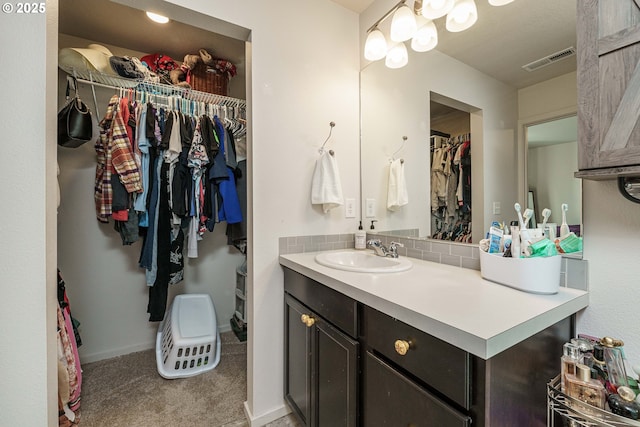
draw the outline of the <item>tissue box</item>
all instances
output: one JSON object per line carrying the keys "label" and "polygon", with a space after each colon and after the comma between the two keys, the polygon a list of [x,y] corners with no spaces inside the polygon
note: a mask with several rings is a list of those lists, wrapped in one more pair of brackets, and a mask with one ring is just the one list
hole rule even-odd
{"label": "tissue box", "polygon": [[503,257],[502,253],[492,254],[480,250],[480,258],[481,274],[484,279],[527,292],[541,294],[554,294],[558,292],[560,281],[561,263],[562,259],[561,255],[548,257],[520,258]]}

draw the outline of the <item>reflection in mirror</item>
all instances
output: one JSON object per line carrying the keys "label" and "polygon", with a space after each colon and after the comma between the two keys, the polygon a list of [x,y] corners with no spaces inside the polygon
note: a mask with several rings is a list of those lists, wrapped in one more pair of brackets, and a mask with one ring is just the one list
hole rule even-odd
{"label": "reflection in mirror", "polygon": [[[439,20],[434,21],[439,28],[439,44],[434,50],[422,53],[409,51],[409,63],[404,68],[393,70],[386,68],[383,60],[370,63],[361,70],[361,208],[363,224],[369,224],[370,219],[377,220],[376,229],[383,234],[427,237],[433,234],[430,195],[430,154],[428,150],[433,118],[431,108],[431,96],[437,94],[473,108],[469,110],[457,108],[470,114],[473,195],[472,200],[472,242],[478,242],[494,220],[507,223],[515,217],[514,204],[517,200],[524,207],[528,188],[523,188],[524,161],[522,127],[518,116],[539,118],[549,112],[575,105],[575,99],[540,99],[530,96],[520,103],[520,91],[575,71],[575,57],[569,56],[544,66],[534,68],[524,66],[575,44],[575,0],[538,0],[513,2],[503,7],[492,7],[486,2],[476,2],[480,18],[474,27],[463,33],[448,33]],[[410,202],[400,210],[392,212],[385,209],[389,157],[399,147],[402,135],[409,136],[401,155],[405,160],[405,174]],[[546,202],[537,199],[537,220]],[[557,221],[558,208],[552,207],[553,221]],[[579,202],[566,202],[578,205],[568,211],[579,211]],[[561,90],[558,96],[563,96],[567,91]]]}
{"label": "reflection in mirror", "polygon": [[431,175],[430,179],[431,227],[431,239],[454,241],[464,243],[472,243],[472,188],[471,175],[472,165],[471,156],[470,117],[469,112],[458,109],[449,105],[456,105],[455,101],[439,95],[432,93],[430,105],[430,155]]}
{"label": "reflection in mirror", "polygon": [[565,216],[570,229],[581,237],[582,233],[581,225],[582,215],[581,180],[574,177],[574,173],[577,169],[577,121],[576,114],[543,122],[525,125],[526,149],[526,186],[529,193],[534,195],[535,207],[530,206],[534,211],[534,216],[538,223],[542,222],[542,212],[546,207],[552,211],[546,225],[551,225],[556,236],[563,221],[562,204],[568,204],[568,209]]}
{"label": "reflection in mirror", "polygon": [[[387,69],[381,61],[369,64],[361,73],[361,171],[363,224],[369,224],[371,219],[377,220],[376,229],[389,234],[430,238],[433,234],[432,229],[430,141],[432,122],[431,101],[463,111],[468,119],[468,131],[473,139],[470,149],[473,166],[471,172],[472,194],[471,203],[471,242],[478,242],[489,227],[491,220],[504,220],[485,209],[489,206],[513,204],[518,195],[518,183],[516,171],[517,90],[459,62],[437,51],[418,54],[410,53],[411,61],[407,67],[397,70]],[[386,206],[390,158],[401,144],[403,134],[409,137],[402,151],[409,203],[397,211],[389,211]]]}

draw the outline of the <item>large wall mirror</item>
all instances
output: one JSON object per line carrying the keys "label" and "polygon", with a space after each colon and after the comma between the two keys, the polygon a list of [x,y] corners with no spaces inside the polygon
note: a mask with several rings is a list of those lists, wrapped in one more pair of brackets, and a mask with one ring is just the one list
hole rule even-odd
{"label": "large wall mirror", "polygon": [[[472,187],[470,228],[472,237],[468,239],[474,244],[482,238],[493,220],[508,222],[518,218],[513,208],[515,201],[526,205],[527,194],[523,190],[527,169],[520,160],[525,157],[538,164],[529,168],[533,172],[550,168],[563,169],[566,174],[573,174],[577,155],[566,152],[542,156],[542,149],[525,156],[526,138],[521,136],[524,128],[535,135],[537,123],[524,123],[533,126],[525,128],[519,118],[519,90],[575,71],[575,55],[531,71],[524,70],[523,66],[549,55],[575,45],[575,0],[519,0],[501,7],[492,7],[485,1],[477,1],[478,21],[474,27],[461,33],[447,33],[442,19],[435,21],[439,36],[439,45],[432,52],[416,53],[409,49],[409,64],[401,69],[388,69],[382,60],[365,65],[361,73],[361,150],[362,214],[363,226],[375,221],[377,233],[408,236],[424,239],[433,237],[435,224],[431,199],[432,136],[441,106],[464,113],[469,128],[471,165],[470,180]],[[406,205],[393,209],[388,208],[388,187],[392,161],[402,159],[408,199]],[[553,222],[561,223],[561,212],[554,196],[542,195],[542,179],[553,179],[551,172],[538,174],[530,178],[535,188],[538,212],[547,206],[553,210]],[[572,198],[565,196],[573,225],[581,223],[581,212],[580,189],[571,184]],[[573,160],[560,165],[554,162],[569,157]],[[572,143],[558,145],[555,150],[569,148]]]}

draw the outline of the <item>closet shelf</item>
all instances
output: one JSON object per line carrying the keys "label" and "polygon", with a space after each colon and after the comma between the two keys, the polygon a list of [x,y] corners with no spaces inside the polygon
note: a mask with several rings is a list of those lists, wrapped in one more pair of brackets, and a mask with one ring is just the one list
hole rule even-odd
{"label": "closet shelf", "polygon": [[86,70],[78,70],[74,68],[60,66],[60,69],[73,76],[81,83],[91,84],[90,85],[110,88],[115,89],[125,89],[142,90],[154,94],[164,96],[174,96],[199,102],[214,103],[222,105],[246,108],[246,100],[215,94],[190,89],[166,84],[148,82],[143,80],[131,79],[115,76],[108,75],[94,71]]}

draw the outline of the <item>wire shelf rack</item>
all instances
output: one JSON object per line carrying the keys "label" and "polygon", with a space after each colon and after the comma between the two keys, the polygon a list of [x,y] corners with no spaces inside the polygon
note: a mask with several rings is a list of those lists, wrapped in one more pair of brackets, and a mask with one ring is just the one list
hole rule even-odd
{"label": "wire shelf rack", "polygon": [[109,75],[94,71],[88,70],[82,70],[61,66],[59,68],[70,75],[74,76],[79,82],[104,87],[117,89],[119,88],[126,89],[141,90],[162,96],[172,96],[199,102],[211,103],[242,108],[246,108],[246,100],[215,94],[167,84],[157,83],[141,80]]}
{"label": "wire shelf rack", "polygon": [[[640,422],[619,416],[607,411],[595,407],[573,398],[565,394],[560,391],[560,376],[558,375],[547,384],[547,427],[574,427],[578,426],[585,427],[640,427]],[[556,414],[560,416],[562,422],[558,424]]]}

